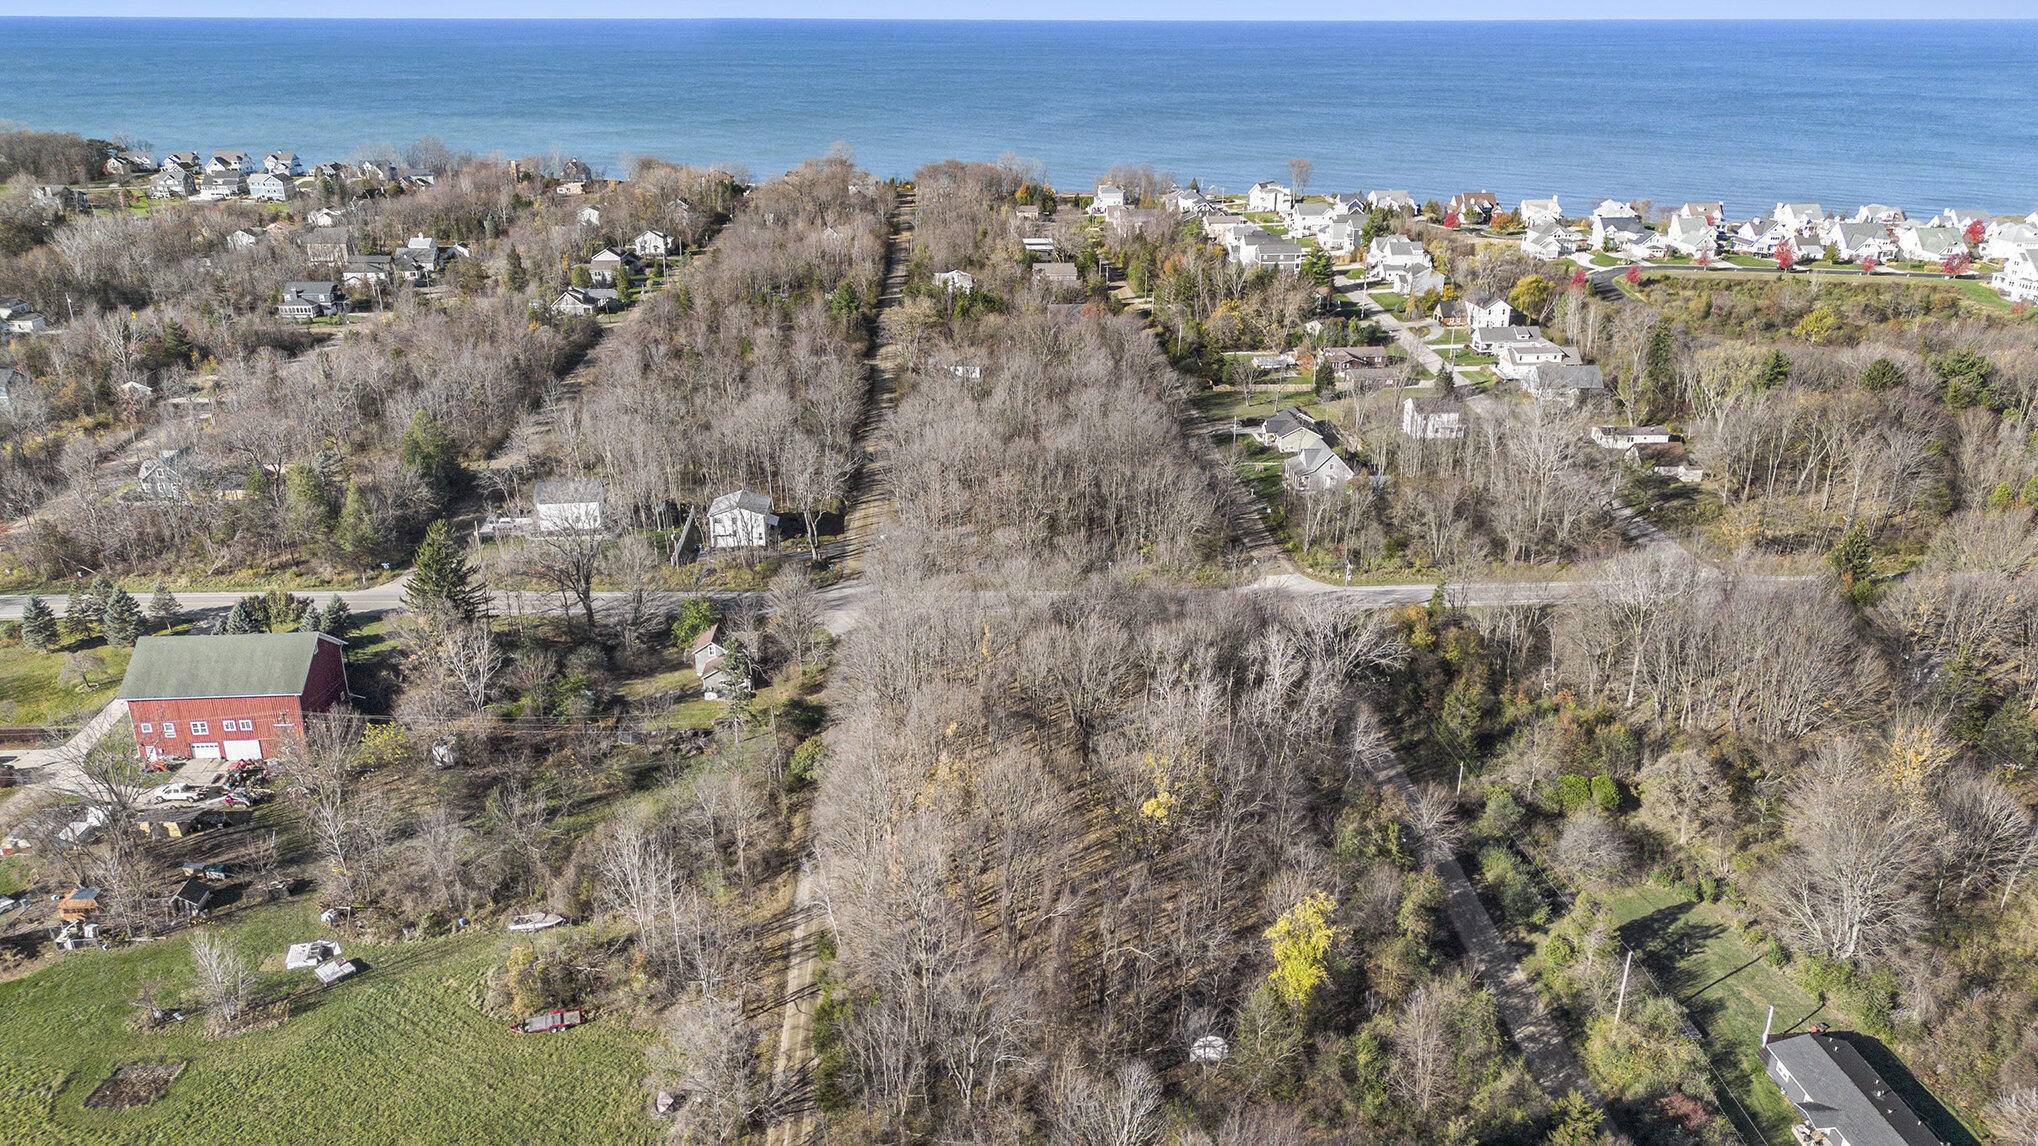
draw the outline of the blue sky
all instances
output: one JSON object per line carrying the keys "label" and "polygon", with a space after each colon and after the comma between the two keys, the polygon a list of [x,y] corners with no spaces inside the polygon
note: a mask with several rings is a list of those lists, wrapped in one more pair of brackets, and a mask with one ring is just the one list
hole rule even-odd
{"label": "blue sky", "polygon": [[[345,16],[371,18],[661,18],[740,17],[765,18],[1022,19],[1408,19],[1415,16],[1450,19],[1683,19],[1698,14],[1717,19],[1885,19],[2028,18],[2038,13],[2034,0],[1716,0],[1701,6],[1667,0],[1461,0],[1442,9],[1418,10],[1392,4],[1342,10],[1319,0],[1176,0],[1168,4],[1115,4],[1105,0],[701,0],[360,0],[347,6]],[[328,13],[270,0],[187,0],[166,4],[159,0],[0,0],[0,15],[107,16],[282,17]]]}

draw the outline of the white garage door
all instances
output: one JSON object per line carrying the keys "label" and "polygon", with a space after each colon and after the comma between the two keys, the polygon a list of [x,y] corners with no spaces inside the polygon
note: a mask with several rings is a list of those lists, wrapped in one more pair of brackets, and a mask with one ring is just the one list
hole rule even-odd
{"label": "white garage door", "polygon": [[202,760],[222,758],[221,746],[217,744],[200,744],[192,744],[192,758]]}
{"label": "white garage door", "polygon": [[232,761],[255,760],[262,759],[261,745],[259,740],[246,739],[242,740],[225,740],[225,759]]}

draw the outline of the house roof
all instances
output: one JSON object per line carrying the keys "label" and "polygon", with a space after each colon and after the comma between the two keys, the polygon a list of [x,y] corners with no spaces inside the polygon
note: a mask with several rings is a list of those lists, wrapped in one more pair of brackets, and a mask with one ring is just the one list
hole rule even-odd
{"label": "house roof", "polygon": [[689,656],[697,655],[702,651],[716,644],[719,630],[719,623],[710,625],[695,637],[688,648]]}
{"label": "house roof", "polygon": [[1300,476],[1307,476],[1335,463],[1349,468],[1335,452],[1327,448],[1312,447],[1304,450],[1289,458],[1283,468]]}
{"label": "house roof", "polygon": [[1818,1128],[1836,1130],[1850,1146],[1939,1146],[1940,1141],[1851,1043],[1831,1035],[1812,1033],[1773,1040],[1762,1049],[1764,1058],[1773,1070],[1780,1063],[1791,1081],[1781,1084],[1787,1098]]}
{"label": "house roof", "polygon": [[588,504],[601,501],[604,493],[604,483],[595,479],[546,479],[538,482],[533,488],[534,505]]}
{"label": "house roof", "polygon": [[771,514],[773,506],[772,500],[766,495],[747,490],[739,490],[718,496],[710,503],[709,512],[711,516],[739,509],[767,515]]}
{"label": "house roof", "polygon": [[1538,388],[1588,390],[1604,390],[1604,379],[1600,366],[1588,364],[1537,364],[1529,368],[1531,380]]}
{"label": "house roof", "polygon": [[343,648],[344,642],[329,635],[314,633],[264,633],[239,635],[145,636],[138,641],[118,695],[123,699],[185,699],[300,695],[304,691],[317,648],[324,641]]}

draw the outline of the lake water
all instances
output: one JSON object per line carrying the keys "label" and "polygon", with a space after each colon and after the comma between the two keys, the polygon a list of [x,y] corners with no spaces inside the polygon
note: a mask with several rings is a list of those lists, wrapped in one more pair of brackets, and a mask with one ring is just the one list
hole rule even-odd
{"label": "lake water", "polygon": [[2038,206],[2038,22],[1100,23],[813,21],[400,21],[0,18],[0,120],[146,141],[154,150],[294,150],[309,161],[348,157],[429,135],[474,153],[577,155],[615,175],[632,155],[742,166],[761,178],[844,141],[877,174],[898,176],[939,157],[992,159],[1009,152],[1041,162],[1062,189],[1081,187],[1115,163],[1139,162],[1234,191],[1309,157],[1316,191],[1409,188],[1421,199],[1488,187],[1508,201],[1558,192],[1572,208],[1608,195],[1668,202],[1718,198],[1740,213],[1799,198],[1848,207],[1870,200],[1927,212],[1950,206],[2024,212]]}

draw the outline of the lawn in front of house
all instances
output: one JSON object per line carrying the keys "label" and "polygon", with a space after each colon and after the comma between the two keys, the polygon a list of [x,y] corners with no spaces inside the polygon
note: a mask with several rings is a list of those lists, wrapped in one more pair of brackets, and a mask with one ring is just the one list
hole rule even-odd
{"label": "lawn in front of house", "polygon": [[[0,645],[0,725],[57,727],[82,722],[107,704],[116,694],[133,649],[108,646],[97,638],[70,643],[55,652],[36,652],[23,647],[16,638]],[[65,679],[65,666],[76,656],[79,680]]]}
{"label": "lawn in front of house", "polygon": [[1634,949],[1663,988],[1684,1007],[1705,1038],[1705,1047],[1726,1090],[1722,1100],[1738,1104],[1770,1143],[1788,1146],[1795,1115],[1777,1087],[1767,1078],[1760,1057],[1760,1041],[1769,1006],[1776,1006],[1775,1035],[1802,1030],[1815,1019],[1839,1024],[1842,1020],[1743,939],[1732,917],[1715,904],[1697,903],[1675,889],[1645,883],[1611,896],[1607,902],[1623,943]]}
{"label": "lawn in front of house", "polygon": [[[513,937],[491,925],[448,936],[379,946],[342,941],[364,971],[356,977],[305,997],[281,1025],[216,1039],[206,1037],[198,1019],[147,1033],[130,1024],[137,988],[158,983],[163,1002],[176,1001],[192,981],[190,934],[104,952],[77,952],[0,986],[0,1012],[7,1015],[7,1038],[0,1045],[0,1141],[27,1146],[187,1143],[191,1141],[290,1142],[523,1143],[545,1141],[654,1142],[641,1087],[648,1033],[597,1014],[594,1022],[558,1036],[521,1036],[508,1032],[509,1017],[482,1011],[484,974],[507,952]],[[260,963],[264,991],[309,988],[310,974],[280,970],[286,945],[334,933],[320,924],[309,899],[247,910],[205,927]],[[187,1064],[158,1102],[126,1110],[87,1108],[82,1102],[118,1064],[180,1061]]]}

